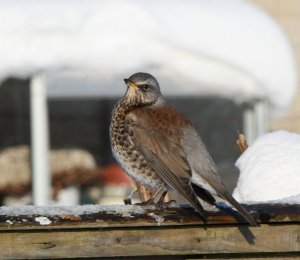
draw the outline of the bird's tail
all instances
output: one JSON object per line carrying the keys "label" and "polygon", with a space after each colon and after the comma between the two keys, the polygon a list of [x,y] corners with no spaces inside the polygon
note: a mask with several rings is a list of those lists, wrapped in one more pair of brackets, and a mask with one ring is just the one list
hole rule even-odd
{"label": "bird's tail", "polygon": [[[239,212],[246,221],[252,226],[256,226],[258,225],[256,221],[254,219],[246,210],[242,205],[237,202],[227,190],[225,186],[221,195],[224,199],[228,201],[235,209],[239,211]],[[210,192],[198,185],[193,183],[191,183],[193,189],[198,197],[212,205],[214,205],[220,209],[224,210],[224,208],[219,207],[216,203],[216,201],[214,197],[210,194]]]}
{"label": "bird's tail", "polygon": [[181,182],[182,186],[180,188],[176,186],[174,188],[194,207],[200,215],[201,220],[205,223],[207,223],[208,218],[206,213],[197,196],[188,179],[182,179]]}
{"label": "bird's tail", "polygon": [[243,217],[251,226],[258,226],[258,224],[254,219],[240,203],[236,201],[230,193],[227,190],[221,194],[220,195],[232,205]]}
{"label": "bird's tail", "polygon": [[191,186],[189,191],[188,189],[188,192],[181,192],[181,193],[190,204],[197,210],[200,215],[201,220],[205,223],[207,223],[207,220],[208,218],[206,213],[197,196],[193,190]]}

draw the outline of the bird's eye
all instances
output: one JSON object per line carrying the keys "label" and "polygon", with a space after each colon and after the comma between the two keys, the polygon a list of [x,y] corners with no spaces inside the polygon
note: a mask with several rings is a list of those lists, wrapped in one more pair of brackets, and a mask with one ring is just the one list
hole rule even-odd
{"label": "bird's eye", "polygon": [[143,85],[142,86],[143,91],[144,90],[148,90],[149,88],[149,84],[145,84]]}

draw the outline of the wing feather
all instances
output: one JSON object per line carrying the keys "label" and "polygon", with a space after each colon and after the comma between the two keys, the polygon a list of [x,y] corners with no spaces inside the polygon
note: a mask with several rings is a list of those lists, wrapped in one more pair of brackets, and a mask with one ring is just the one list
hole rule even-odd
{"label": "wing feather", "polygon": [[[129,132],[133,134],[130,136],[131,142],[135,144],[137,148],[144,156],[158,175],[166,182],[168,186],[174,189],[185,197],[199,212],[204,222],[207,218],[205,212],[196,195],[190,183],[191,177],[191,169],[184,152],[181,147],[180,140],[182,132],[179,125],[174,124],[174,122],[168,122],[171,118],[166,116],[163,120],[155,121],[162,115],[164,111],[160,111],[158,114],[148,109],[139,109],[138,114],[137,114],[132,111],[128,116],[129,123],[127,124],[130,129]],[[171,111],[165,111],[167,113],[178,113],[172,109]],[[178,116],[182,116],[179,113]]]}

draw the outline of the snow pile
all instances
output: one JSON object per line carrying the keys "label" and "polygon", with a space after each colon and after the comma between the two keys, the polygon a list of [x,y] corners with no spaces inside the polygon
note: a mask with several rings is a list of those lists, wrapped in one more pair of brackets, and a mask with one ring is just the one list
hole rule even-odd
{"label": "snow pile", "polygon": [[271,133],[266,134],[260,137],[241,155],[236,164],[240,171],[240,175],[237,186],[234,191],[233,196],[239,201],[245,203],[258,203],[262,202],[275,203],[279,203],[300,204],[300,136],[296,134],[281,130]]}
{"label": "snow pile", "polygon": [[[232,96],[265,95],[279,111],[283,111],[288,105],[295,91],[297,79],[290,46],[282,32],[270,17],[246,1],[229,0],[225,1],[211,0],[193,1],[155,0],[151,1],[143,0],[92,0],[86,1],[76,0],[72,1],[64,0],[29,0],[23,1],[5,0],[0,2],[0,81],[11,75],[18,76],[26,76],[41,70],[56,74],[64,71],[67,75],[75,77],[74,84],[80,79],[84,82],[88,79],[95,79],[95,86],[105,94],[113,92],[121,94],[124,90],[121,86],[121,79],[137,71],[147,71],[156,75],[164,85],[164,93],[196,94],[203,89],[211,94]],[[89,92],[81,86],[82,92]]]}

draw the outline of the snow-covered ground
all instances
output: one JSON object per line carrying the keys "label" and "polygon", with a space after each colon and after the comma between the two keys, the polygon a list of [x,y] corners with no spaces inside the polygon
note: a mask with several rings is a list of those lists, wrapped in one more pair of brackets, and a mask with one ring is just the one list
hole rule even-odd
{"label": "snow-covered ground", "polygon": [[260,136],[240,157],[235,164],[240,169],[240,175],[237,186],[234,191],[233,196],[239,201],[245,203],[259,203],[263,202],[274,203],[279,203],[300,204],[300,136],[296,134],[281,130]]}
{"label": "snow-covered ground", "polygon": [[12,75],[26,77],[38,71],[44,70],[51,74],[49,92],[49,96],[74,94],[83,95],[114,95],[123,93],[122,79],[137,71],[145,71],[155,74],[161,83],[164,93],[192,95],[201,93],[228,96],[239,98],[250,96],[266,96],[275,109],[276,115],[284,112],[295,92],[297,79],[291,49],[282,31],[268,15],[245,0],[204,0],[200,1],[154,0],[91,0],[87,1],[75,0],[2,0],[0,4],[0,81]]}

